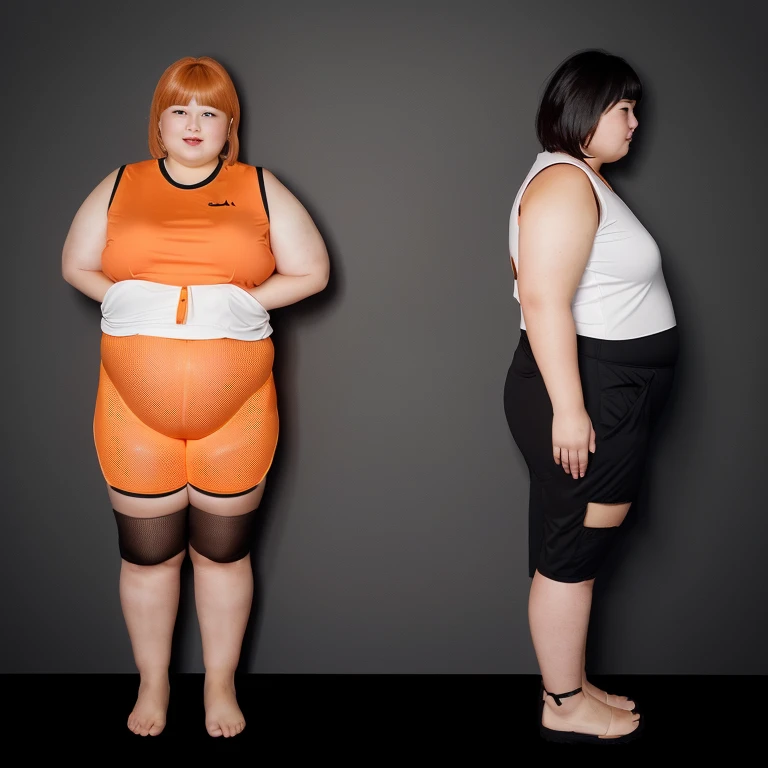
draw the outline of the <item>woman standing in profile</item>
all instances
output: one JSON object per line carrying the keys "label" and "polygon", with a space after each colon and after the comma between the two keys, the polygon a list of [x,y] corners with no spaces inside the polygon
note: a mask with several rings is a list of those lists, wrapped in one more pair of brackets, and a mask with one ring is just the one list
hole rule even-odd
{"label": "woman standing in profile", "polygon": [[577,53],[563,62],[548,81],[537,115],[537,132],[542,148],[516,195],[510,219],[510,255],[521,312],[521,333],[505,383],[504,402],[509,428],[528,466],[530,478],[529,523],[530,631],[542,677],[540,732],[550,741],[615,745],[638,737],[643,723],[632,700],[606,693],[587,681],[585,666],[587,633],[595,578],[640,488],[650,435],[671,389],[678,348],[676,320],[655,241],[603,177],[602,167],[627,155],[638,121],[634,111],[643,91],[638,76],[622,58],[596,50]]}
{"label": "woman standing in profile", "polygon": [[101,367],[93,427],[96,449],[115,516],[121,557],[120,599],[140,679],[138,698],[128,720],[129,729],[140,735],[157,735],[164,729],[169,698],[169,663],[180,590],[180,567],[189,546],[205,669],[205,724],[209,735],[229,737],[241,733],[246,723],[237,702],[234,679],[252,601],[251,533],[278,438],[278,418],[272,366],[274,356],[268,310],[295,303],[322,290],[328,282],[329,262],[324,242],[304,207],[269,171],[238,162],[240,109],[236,91],[226,70],[215,59],[186,57],[169,66],[158,82],[150,110],[149,147],[152,159],[122,166],[104,179],[83,202],[72,223],[63,250],[62,265],[64,280],[102,305]]}

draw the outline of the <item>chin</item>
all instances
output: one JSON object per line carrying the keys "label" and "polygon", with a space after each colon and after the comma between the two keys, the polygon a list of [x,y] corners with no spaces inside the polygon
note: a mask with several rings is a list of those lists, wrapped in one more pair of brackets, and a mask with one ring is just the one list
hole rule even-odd
{"label": "chin", "polygon": [[630,147],[628,143],[627,143],[618,153],[615,159],[616,160],[618,160],[624,157],[628,154]]}
{"label": "chin", "polygon": [[194,152],[181,152],[180,157],[183,161],[185,165],[188,165],[193,167],[202,166],[217,160],[218,155],[212,157],[203,156]]}

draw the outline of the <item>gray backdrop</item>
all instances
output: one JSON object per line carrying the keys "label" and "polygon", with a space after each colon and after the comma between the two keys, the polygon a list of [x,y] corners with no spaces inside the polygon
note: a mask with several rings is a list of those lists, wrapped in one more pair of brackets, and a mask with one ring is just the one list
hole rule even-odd
{"label": "gray backdrop", "polygon": [[[544,80],[560,61],[575,50],[598,46],[628,58],[647,88],[631,157],[605,172],[659,242],[684,344],[675,388],[649,469],[647,486],[597,592],[592,630],[593,673],[766,674],[767,520],[760,477],[765,475],[765,144],[765,12],[754,3],[732,2],[717,12],[695,3],[546,2],[377,3],[185,2],[15,2],[3,11],[5,76],[3,207],[7,285],[2,304],[11,351],[5,371],[0,614],[0,672],[134,672],[131,651],[119,604],[116,529],[93,446],[91,428],[99,361],[99,309],[60,278],[60,254],[71,219],[90,190],[118,165],[147,158],[146,123],[153,88],[165,67],[184,55],[213,55],[232,71],[243,105],[242,160],[271,169],[305,203],[327,240],[333,276],[325,293],[272,314],[282,427],[280,447],[262,507],[264,522],[256,551],[258,594],[244,650],[243,671],[288,673],[535,673],[527,622],[527,473],[503,417],[502,388],[520,327],[507,251],[508,214],[517,189],[538,151],[533,122]],[[189,572],[186,568],[173,669],[203,671]]]}

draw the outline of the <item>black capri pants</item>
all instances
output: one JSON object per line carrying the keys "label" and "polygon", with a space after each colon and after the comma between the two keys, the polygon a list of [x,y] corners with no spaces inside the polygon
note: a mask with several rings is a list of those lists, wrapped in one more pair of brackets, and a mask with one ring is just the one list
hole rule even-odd
{"label": "black capri pants", "polygon": [[669,396],[678,354],[678,329],[674,327],[659,333],[628,340],[604,340],[577,335],[578,364],[585,405],[596,434],[596,452],[589,454],[588,465],[584,478],[575,479],[554,462],[552,444],[552,405],[525,331],[523,330],[505,381],[504,408],[511,433],[527,464],[530,478],[529,515],[529,574],[532,578],[536,570],[551,580],[573,583],[594,578],[605,560],[618,528],[585,528],[584,522],[588,503],[620,504],[636,501],[641,482],[651,434]]}

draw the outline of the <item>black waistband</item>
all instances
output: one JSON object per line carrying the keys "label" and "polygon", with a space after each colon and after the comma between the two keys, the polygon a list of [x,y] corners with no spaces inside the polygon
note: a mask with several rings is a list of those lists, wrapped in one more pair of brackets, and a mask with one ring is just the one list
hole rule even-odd
{"label": "black waistband", "polygon": [[[674,366],[677,360],[679,347],[679,336],[677,326],[664,331],[646,336],[623,340],[606,340],[579,335],[576,336],[578,354],[607,362],[644,367],[657,368]],[[530,348],[527,332],[521,329],[521,340]]]}

